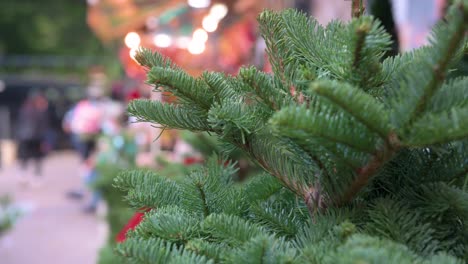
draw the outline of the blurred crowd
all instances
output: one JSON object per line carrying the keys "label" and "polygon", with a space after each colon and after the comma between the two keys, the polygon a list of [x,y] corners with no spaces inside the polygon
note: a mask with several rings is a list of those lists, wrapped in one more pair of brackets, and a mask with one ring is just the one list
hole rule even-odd
{"label": "blurred crowd", "polygon": [[[22,104],[15,120],[14,137],[17,147],[17,155],[20,167],[24,171],[31,171],[31,173],[23,173],[19,175],[21,183],[25,185],[34,184],[41,185],[43,180],[42,169],[42,164],[52,150],[56,149],[58,133],[64,133],[68,138],[69,143],[79,156],[81,161],[79,173],[83,180],[83,186],[77,186],[77,190],[71,190],[68,197],[80,199],[85,197],[85,187],[93,183],[97,177],[95,167],[96,155],[105,147],[98,144],[103,137],[116,137],[120,135],[122,128],[126,126],[125,109],[125,101],[106,94],[106,76],[100,71],[95,72],[91,71],[89,84],[86,89],[86,95],[71,106],[62,118],[62,132],[52,126],[53,118],[50,110],[53,106],[42,90],[32,90]],[[84,209],[87,212],[95,212],[99,199],[99,193],[93,191],[92,197],[87,203]]]}

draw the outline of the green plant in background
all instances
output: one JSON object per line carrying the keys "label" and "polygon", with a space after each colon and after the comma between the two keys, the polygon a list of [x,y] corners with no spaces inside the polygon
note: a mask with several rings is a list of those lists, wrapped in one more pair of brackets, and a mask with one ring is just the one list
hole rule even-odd
{"label": "green plant in background", "polygon": [[118,52],[119,43],[108,43],[104,46],[95,36],[86,22],[87,10],[86,2],[51,0],[36,1],[32,0],[22,0],[21,3],[10,1],[2,1],[0,11],[0,31],[3,35],[0,39],[0,55],[5,56],[3,63],[8,62],[8,56],[20,55],[17,59],[13,59],[13,63],[4,63],[0,69],[0,74],[19,74],[44,77],[61,77],[65,79],[78,78],[82,81],[87,80],[89,67],[96,64],[103,65],[110,79],[120,78],[122,74],[122,68],[118,59],[114,55]]}
{"label": "green plant in background", "polygon": [[6,196],[1,196],[0,199],[0,237],[10,229],[12,228],[14,224],[21,214],[19,209],[11,205],[11,202],[10,197]]}
{"label": "green plant in background", "polygon": [[167,104],[158,101],[136,100],[129,104],[129,112],[143,121],[156,123],[169,128],[210,132],[232,147],[240,150],[266,172],[241,184],[232,182],[235,167],[214,156],[204,168],[197,169],[179,182],[168,179],[150,171],[131,171],[120,175],[114,183],[127,193],[126,199],[135,208],[153,208],[139,226],[116,251],[130,263],[462,263],[468,260],[468,195],[467,191],[468,155],[468,80],[466,76],[444,81],[467,49],[466,33],[468,22],[468,0],[455,2],[445,19],[435,27],[429,46],[383,60],[382,57],[391,45],[390,37],[373,17],[359,16],[347,24],[335,21],[324,27],[302,14],[292,10],[277,13],[266,11],[259,16],[260,28],[266,43],[274,75],[269,75],[251,67],[241,69],[238,76],[207,72],[195,79],[167,59],[148,50],[141,50],[136,57],[140,64],[148,69],[148,82],[178,96],[178,104]]}
{"label": "green plant in background", "polygon": [[115,256],[113,249],[116,244],[116,236],[125,225],[134,213],[135,210],[128,206],[128,205],[122,198],[123,192],[113,187],[112,183],[117,174],[123,170],[128,168],[117,167],[115,163],[103,163],[98,166],[97,170],[99,174],[99,179],[94,186],[101,192],[103,199],[106,202],[107,208],[106,220],[108,224],[109,230],[108,242],[101,250],[99,256],[99,263],[102,264],[114,263],[112,264],[120,263],[120,259]]}
{"label": "green plant in background", "polygon": [[[135,161],[137,150],[134,137],[124,133],[124,134],[113,136],[102,136],[99,140],[101,146],[96,158],[96,169],[99,175],[97,181],[93,183],[93,188],[100,192],[107,205],[107,209],[106,220],[109,226],[110,231],[107,244],[100,250],[99,260],[99,264],[114,263],[112,264],[121,263],[121,259],[115,255],[114,250],[117,235],[127,223],[136,210],[130,207],[127,202],[123,199],[125,192],[113,186],[114,179],[121,171],[136,168]],[[158,157],[158,161],[159,165],[157,170],[160,175],[178,180],[192,169],[201,165],[196,165],[188,166],[183,164],[173,163],[164,160],[163,157]],[[196,140],[190,142],[196,144]]]}
{"label": "green plant in background", "polygon": [[136,146],[133,137],[124,134],[115,136],[104,136],[99,139],[100,144],[100,149],[96,158],[96,168],[98,175],[97,181],[93,183],[93,188],[100,192],[107,205],[107,210],[106,219],[109,226],[109,231],[108,241],[105,247],[100,250],[99,260],[99,264],[114,263],[120,263],[113,252],[116,242],[117,235],[134,213],[135,210],[130,207],[122,198],[125,193],[120,190],[113,187],[113,182],[116,175],[123,170],[135,168],[135,164]]}

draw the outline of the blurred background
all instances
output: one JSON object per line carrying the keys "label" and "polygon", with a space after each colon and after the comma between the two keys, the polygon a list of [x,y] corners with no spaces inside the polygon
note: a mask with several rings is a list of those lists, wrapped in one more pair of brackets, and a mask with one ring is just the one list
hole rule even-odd
{"label": "blurred background", "polygon": [[[236,74],[241,65],[253,65],[267,72],[271,70],[265,52],[265,45],[259,33],[256,17],[263,9],[281,10],[287,8],[296,8],[311,15],[324,25],[335,18],[347,22],[351,17],[351,0],[39,0],[2,0],[0,4],[0,262],[6,264],[33,263],[115,263],[111,247],[125,238],[125,232],[137,224],[142,215],[126,206],[120,192],[112,187],[112,180],[119,170],[145,166],[169,177],[179,177],[202,162],[206,156],[220,149],[216,139],[208,135],[158,129],[147,124],[137,123],[125,113],[126,103],[139,97],[172,102],[171,94],[151,93],[153,88],[145,84],[145,72],[133,59],[138,48],[146,47],[164,54],[195,77],[207,69]],[[395,42],[388,56],[424,45],[431,27],[444,13],[449,0],[365,0],[366,13],[379,17]],[[239,154],[234,152],[230,156],[238,162],[240,180],[257,169]]]}

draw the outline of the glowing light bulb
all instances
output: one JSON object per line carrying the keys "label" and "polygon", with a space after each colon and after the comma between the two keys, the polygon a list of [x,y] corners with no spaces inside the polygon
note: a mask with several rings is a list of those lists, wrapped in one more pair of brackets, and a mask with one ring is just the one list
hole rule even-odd
{"label": "glowing light bulb", "polygon": [[159,47],[165,48],[170,46],[172,43],[172,39],[169,35],[165,34],[158,34],[154,36],[153,41],[156,46]]}
{"label": "glowing light bulb", "polygon": [[139,48],[140,47],[135,47],[137,48],[131,48],[129,52],[129,56],[132,57],[130,58],[136,61],[135,57]]}
{"label": "glowing light bulb", "polygon": [[140,45],[141,40],[139,34],[135,32],[129,32],[125,37],[124,41],[127,47],[131,49],[136,48]]}
{"label": "glowing light bulb", "polygon": [[217,29],[218,25],[218,20],[214,17],[210,15],[208,15],[203,18],[202,23],[203,29],[207,31],[208,32],[213,32]]}
{"label": "glowing light bulb", "polygon": [[204,42],[201,42],[193,40],[189,43],[188,50],[191,54],[197,55],[203,53],[206,47]]}
{"label": "glowing light bulb", "polygon": [[225,4],[217,3],[212,6],[210,10],[210,15],[212,16],[219,21],[220,20],[226,16],[228,12],[228,8]]}
{"label": "glowing light bulb", "polygon": [[205,42],[208,40],[208,36],[207,32],[203,29],[201,29],[199,28],[193,32],[193,40],[195,41],[204,43]]}
{"label": "glowing light bulb", "polygon": [[188,0],[187,2],[190,7],[197,8],[205,8],[209,6],[211,2],[210,0]]}

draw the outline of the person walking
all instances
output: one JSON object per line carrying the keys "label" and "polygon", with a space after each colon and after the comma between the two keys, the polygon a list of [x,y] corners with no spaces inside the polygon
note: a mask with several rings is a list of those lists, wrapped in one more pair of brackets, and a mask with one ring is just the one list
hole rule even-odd
{"label": "person walking", "polygon": [[34,160],[34,174],[38,176],[42,174],[42,161],[45,155],[45,149],[47,148],[45,145],[45,137],[49,127],[49,121],[47,109],[48,109],[48,101],[43,95],[37,92],[33,92],[28,97],[21,107],[18,116],[16,133],[15,133],[18,143],[18,156],[22,170],[26,170],[30,160]]}
{"label": "person walking", "polygon": [[[70,133],[72,144],[79,154],[81,161],[80,175],[86,180],[90,174],[90,169],[92,166],[92,156],[96,147],[96,141],[101,131],[102,121],[101,98],[98,96],[88,95],[88,97],[80,101],[66,114],[63,127],[66,132]],[[79,188],[81,189],[69,191],[67,195],[71,198],[81,199],[84,195],[85,192],[83,188]]]}

